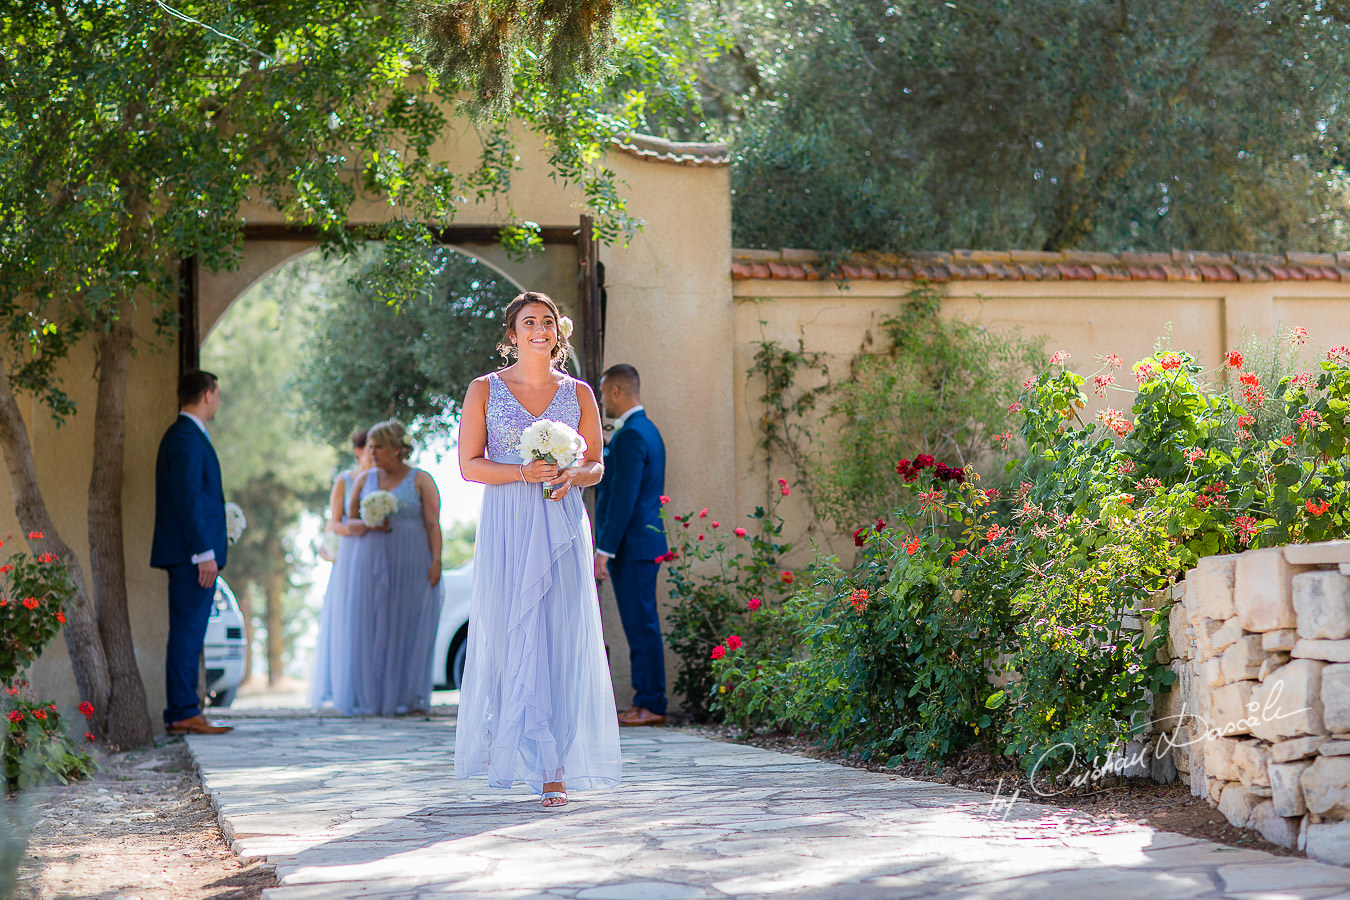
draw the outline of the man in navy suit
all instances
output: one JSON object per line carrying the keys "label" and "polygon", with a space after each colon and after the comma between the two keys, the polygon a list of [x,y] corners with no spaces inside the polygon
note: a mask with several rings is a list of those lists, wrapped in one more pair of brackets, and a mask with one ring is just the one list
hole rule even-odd
{"label": "man in navy suit", "polygon": [[166,657],[166,689],[165,730],[171,734],[217,734],[233,728],[209,722],[202,714],[197,690],[199,666],[219,570],[226,565],[227,539],[221,468],[204,423],[212,421],[220,405],[219,381],[210,372],[192,371],[182,375],[178,385],[179,415],[160,441],[156,463],[156,513],[150,565],[167,570],[169,582],[169,633]]}
{"label": "man in navy suit", "polygon": [[660,509],[664,491],[665,449],[659,431],[646,415],[640,400],[640,380],[635,367],[621,363],[606,370],[599,385],[604,414],[616,420],[614,433],[604,451],[605,473],[597,491],[595,576],[598,581],[612,580],[618,609],[630,650],[631,679],[635,690],[633,706],[619,715],[620,726],[664,725],[666,708],[664,652],[656,597],[657,559],[668,551]]}

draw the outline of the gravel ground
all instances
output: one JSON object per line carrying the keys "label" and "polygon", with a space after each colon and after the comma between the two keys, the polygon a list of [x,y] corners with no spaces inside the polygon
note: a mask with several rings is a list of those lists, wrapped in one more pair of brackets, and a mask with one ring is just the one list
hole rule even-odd
{"label": "gravel ground", "polygon": [[155,747],[121,754],[99,754],[100,771],[89,780],[27,791],[21,794],[32,829],[26,857],[20,871],[16,897],[28,900],[75,897],[102,900],[182,900],[189,897],[210,900],[256,900],[264,889],[277,885],[272,869],[260,863],[242,864],[223,837],[182,738],[161,738]]}

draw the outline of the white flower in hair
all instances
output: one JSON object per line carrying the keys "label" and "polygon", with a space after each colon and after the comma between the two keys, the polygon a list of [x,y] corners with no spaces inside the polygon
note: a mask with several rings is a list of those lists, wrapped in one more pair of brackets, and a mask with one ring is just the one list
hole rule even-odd
{"label": "white flower in hair", "polygon": [[574,329],[574,321],[569,317],[563,314],[558,321],[558,330],[564,339],[570,339]]}

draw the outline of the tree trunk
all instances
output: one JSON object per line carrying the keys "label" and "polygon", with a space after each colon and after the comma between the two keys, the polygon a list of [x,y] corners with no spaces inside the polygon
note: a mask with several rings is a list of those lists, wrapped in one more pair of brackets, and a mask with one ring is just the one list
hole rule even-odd
{"label": "tree trunk", "polygon": [[254,588],[251,582],[241,582],[236,593],[236,598],[239,603],[243,624],[245,642],[244,651],[244,665],[241,683],[247,683],[252,674],[253,650],[255,631],[253,604]]}
{"label": "tree trunk", "polygon": [[[283,653],[284,647],[282,605],[285,574],[280,571],[270,571],[264,576],[266,600],[268,686],[276,686],[283,675]],[[276,541],[275,558],[280,558],[283,552],[279,541]],[[274,542],[269,541],[269,546]]]}
{"label": "tree trunk", "polygon": [[64,609],[67,619],[63,632],[80,696],[94,706],[95,713],[90,723],[92,732],[100,736],[106,733],[111,681],[93,604],[88,593],[81,563],[54,526],[38,483],[29,437],[7,371],[0,365],[0,447],[3,451],[8,470],[16,517],[24,533],[43,532],[40,543],[30,540],[30,547],[55,552],[70,572],[76,591]]}
{"label": "tree trunk", "polygon": [[125,403],[132,342],[131,328],[123,321],[116,321],[99,336],[97,343],[98,394],[94,425],[94,456],[88,495],[88,525],[91,573],[99,630],[109,670],[111,690],[106,741],[112,749],[128,749],[152,743],[154,734],[147,711],[147,697],[136,662],[127,604],[122,495],[126,427]]}

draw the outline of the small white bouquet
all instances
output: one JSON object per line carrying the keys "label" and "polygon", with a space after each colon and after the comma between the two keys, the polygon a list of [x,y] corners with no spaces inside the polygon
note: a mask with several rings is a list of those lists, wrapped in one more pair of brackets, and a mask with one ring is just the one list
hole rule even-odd
{"label": "small white bouquet", "polygon": [[224,507],[227,536],[228,543],[232,545],[238,542],[247,525],[246,518],[241,508],[233,502],[226,502]]}
{"label": "small white bouquet", "polygon": [[378,528],[383,526],[398,507],[398,501],[393,493],[383,490],[375,490],[361,499],[359,509],[361,518],[364,524],[371,528]]}
{"label": "small white bouquet", "polygon": [[[540,419],[529,426],[522,432],[520,445],[523,455],[546,461],[564,469],[576,464],[582,457],[586,449],[585,439],[576,431],[565,423],[544,419]],[[543,491],[545,499],[551,499],[554,491],[545,481]]]}

